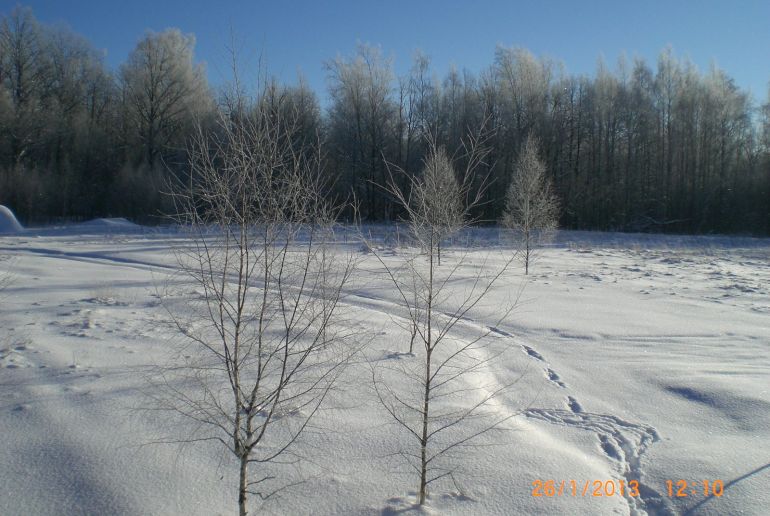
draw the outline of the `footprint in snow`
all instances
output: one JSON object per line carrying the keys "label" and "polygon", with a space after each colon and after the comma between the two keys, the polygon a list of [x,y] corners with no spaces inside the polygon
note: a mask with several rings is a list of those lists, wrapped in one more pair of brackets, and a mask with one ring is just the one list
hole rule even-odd
{"label": "footprint in snow", "polygon": [[607,435],[599,435],[600,444],[602,449],[607,456],[615,460],[619,461],[623,460],[622,453],[617,447],[615,443],[611,441]]}
{"label": "footprint in snow", "polygon": [[559,375],[554,371],[550,368],[546,368],[545,372],[548,379],[557,385],[562,388],[566,388],[566,384],[562,381],[561,380]]}
{"label": "footprint in snow", "polygon": [[573,397],[568,395],[567,399],[567,403],[570,410],[574,413],[579,413],[583,412],[583,409],[579,402]]}
{"label": "footprint in snow", "polygon": [[545,360],[542,355],[532,348],[528,346],[524,345],[522,347],[525,352],[530,356],[536,359],[541,361],[545,361]]}

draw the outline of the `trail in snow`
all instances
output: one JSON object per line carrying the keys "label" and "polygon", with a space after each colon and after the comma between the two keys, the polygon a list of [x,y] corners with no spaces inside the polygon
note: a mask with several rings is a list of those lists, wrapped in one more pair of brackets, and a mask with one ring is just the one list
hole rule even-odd
{"label": "trail in snow", "polygon": [[590,431],[597,435],[602,452],[616,467],[625,480],[627,485],[632,480],[639,482],[639,497],[631,497],[626,489],[626,497],[632,515],[666,515],[675,514],[673,506],[663,495],[642,481],[641,458],[650,446],[660,438],[654,427],[630,422],[613,415],[584,412],[576,398],[567,397],[568,409],[551,409],[529,408],[525,413],[527,417],[558,425]]}
{"label": "trail in snow", "polygon": [[[653,443],[661,438],[654,427],[630,422],[613,415],[591,413],[585,412],[581,404],[575,397],[570,395],[565,398],[568,409],[530,408],[525,410],[525,415],[530,418],[547,422],[552,424],[590,431],[596,434],[602,451],[628,483],[632,480],[639,482],[639,496],[630,496],[629,489],[624,492],[632,516],[651,515],[662,516],[675,514],[673,507],[667,499],[654,489],[642,481],[641,457]],[[546,367],[547,379],[561,388],[566,388],[566,385],[551,367]],[[546,362],[544,356],[530,346],[522,345],[523,351],[538,362]]]}
{"label": "trail in snow", "polygon": [[[562,426],[566,426],[595,433],[603,453],[628,483],[632,480],[639,482],[639,496],[630,497],[628,489],[624,493],[632,516],[666,516],[676,514],[671,502],[660,493],[642,481],[641,458],[651,445],[661,438],[654,427],[631,422],[610,414],[598,414],[585,412],[581,404],[575,397],[570,395],[566,399],[568,410],[560,409],[528,408],[523,413],[527,417]],[[511,333],[497,327],[481,325],[469,319],[463,319],[457,323],[506,338],[515,338]],[[406,309],[398,303],[366,295],[368,302],[366,309],[393,314],[384,310],[382,306],[375,306],[374,301],[382,305],[394,305]],[[548,365],[544,369],[547,379],[559,388],[566,389],[567,386],[558,373]],[[542,354],[531,346],[521,344],[522,351],[539,363],[548,364]],[[498,410],[509,414],[513,414],[510,408],[503,406],[499,399],[493,398],[489,403]]]}

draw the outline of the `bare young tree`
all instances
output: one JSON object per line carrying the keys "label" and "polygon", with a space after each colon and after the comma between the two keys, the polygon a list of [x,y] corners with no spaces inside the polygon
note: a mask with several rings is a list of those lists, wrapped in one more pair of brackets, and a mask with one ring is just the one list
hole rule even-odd
{"label": "bare young tree", "polygon": [[280,465],[300,461],[292,449],[321,405],[350,355],[343,335],[335,323],[340,299],[354,266],[353,258],[330,249],[338,210],[323,197],[320,147],[301,144],[293,136],[297,120],[280,105],[261,102],[247,108],[239,101],[240,111],[220,113],[216,128],[208,133],[200,128],[190,147],[190,178],[176,183],[172,196],[175,206],[174,219],[191,234],[189,240],[175,250],[180,278],[198,294],[168,305],[173,323],[189,346],[184,363],[161,374],[159,404],[193,422],[192,435],[180,442],[216,441],[229,451],[238,463],[238,502],[240,515],[248,514],[251,495],[264,500],[293,482],[275,472]]}
{"label": "bare young tree", "polygon": [[[386,162],[390,181],[385,187],[387,192],[406,208],[410,233],[425,254],[436,257],[437,266],[441,265],[441,242],[471,224],[470,211],[481,202],[485,187],[485,181],[472,197],[473,180],[477,168],[482,164],[488,152],[484,145],[488,137],[482,124],[482,129],[477,136],[469,135],[460,145],[466,165],[462,175],[463,179],[462,185],[457,179],[454,162],[448,155],[444,147],[439,146],[434,136],[429,132],[425,137],[428,150],[421,176],[414,176],[396,164]],[[418,331],[416,321],[412,321],[409,353],[413,353],[413,347]],[[419,288],[417,280],[413,275],[411,289],[413,300],[416,305]],[[406,186],[400,187],[397,176],[406,180]]]}
{"label": "bare young tree", "polygon": [[[515,414],[499,410],[493,403],[514,383],[498,384],[493,373],[498,358],[509,348],[500,334],[490,327],[480,327],[467,323],[467,319],[491,291],[514,258],[507,256],[498,267],[490,267],[486,253],[477,261],[471,254],[453,255],[454,261],[447,267],[438,267],[438,242],[447,229],[462,227],[470,222],[469,212],[483,198],[483,191],[479,192],[466,204],[462,196],[468,192],[468,183],[448,182],[446,174],[454,174],[451,159],[433,142],[430,146],[423,178],[415,178],[409,195],[403,192],[392,175],[386,188],[408,213],[412,232],[420,247],[412,252],[401,250],[395,259],[374,252],[396,290],[405,312],[406,327],[422,346],[410,347],[410,355],[394,360],[384,360],[372,363],[372,379],[379,401],[393,419],[413,440],[416,447],[398,451],[419,476],[419,504],[424,505],[430,484],[446,478],[454,480],[459,461],[456,456],[476,439],[498,428]],[[469,178],[482,165],[487,154],[483,136],[471,136],[466,139],[468,169],[464,177]],[[500,311],[501,320],[509,314],[509,308]],[[472,263],[470,278],[462,279]]]}
{"label": "bare young tree", "polygon": [[539,245],[550,239],[558,224],[559,202],[552,190],[551,182],[546,175],[546,166],[538,155],[538,142],[533,136],[529,136],[521,149],[506,196],[506,204],[502,222],[504,226],[512,229],[523,250],[522,257],[527,275],[534,252]]}

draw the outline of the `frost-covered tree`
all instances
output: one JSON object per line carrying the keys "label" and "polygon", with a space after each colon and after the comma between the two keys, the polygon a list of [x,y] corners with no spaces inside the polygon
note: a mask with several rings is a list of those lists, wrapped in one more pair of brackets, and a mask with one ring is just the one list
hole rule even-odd
{"label": "frost-covered tree", "polygon": [[393,83],[392,61],[384,57],[379,48],[359,44],[356,54],[350,58],[339,57],[325,64],[329,77],[329,91],[331,102],[328,119],[328,136],[335,167],[361,200],[363,215],[370,219],[383,218],[387,211],[386,200],[379,195],[375,184],[386,182],[386,169],[381,156],[389,156],[394,145],[392,122],[397,114],[397,106],[392,97]]}
{"label": "frost-covered tree", "polygon": [[130,137],[137,138],[143,150],[143,159],[151,168],[156,165],[163,152],[173,145],[183,146],[184,128],[190,135],[196,115],[203,113],[210,107],[207,83],[203,66],[193,64],[194,35],[184,35],[177,29],[168,29],[159,33],[149,32],[137,45],[120,71],[125,121]]}
{"label": "frost-covered tree", "polygon": [[485,120],[476,134],[470,134],[461,140],[459,147],[452,157],[448,154],[445,147],[439,144],[432,133],[425,134],[427,153],[424,159],[421,173],[416,175],[411,174],[396,164],[386,162],[389,177],[384,189],[404,208],[412,235],[426,254],[431,255],[435,253],[438,266],[441,261],[441,243],[448,237],[473,223],[472,211],[483,203],[487,185],[486,178],[477,179],[478,172],[485,166],[489,150],[487,145],[490,136]]}
{"label": "frost-covered tree", "polygon": [[761,139],[760,141],[761,145],[760,150],[766,153],[770,152],[770,85],[768,88],[767,99],[761,108]]}
{"label": "frost-covered tree", "polygon": [[559,204],[546,173],[545,165],[538,155],[538,143],[534,137],[529,136],[521,149],[506,196],[506,203],[502,221],[504,226],[512,229],[522,248],[522,257],[527,275],[533,254],[537,247],[549,238],[558,225]]}
{"label": "frost-covered tree", "polygon": [[241,516],[247,515],[254,499],[265,500],[298,479],[282,476],[280,466],[298,463],[295,445],[323,402],[350,354],[335,323],[339,301],[354,266],[353,259],[330,250],[338,210],[324,198],[319,147],[307,148],[308,143],[294,137],[299,119],[280,103],[259,102],[241,114],[221,112],[214,130],[200,129],[190,147],[190,177],[176,184],[172,195],[176,209],[173,217],[190,232],[190,239],[175,249],[184,294],[193,289],[201,295],[179,299],[179,305],[167,304],[175,326],[185,340],[187,351],[178,358],[182,363],[163,371],[155,393],[161,407],[184,417],[191,435],[182,442],[214,441],[221,444],[235,460],[238,471],[238,503]]}
{"label": "frost-covered tree", "polygon": [[424,164],[422,175],[412,185],[409,201],[410,205],[409,211],[411,231],[425,251],[432,254],[435,248],[437,256],[437,265],[441,264],[441,242],[458,231],[469,222],[466,209],[463,203],[463,189],[457,180],[453,164],[443,147],[437,147],[433,144]]}
{"label": "frost-covered tree", "polygon": [[41,99],[47,79],[47,61],[45,57],[46,46],[43,31],[29,8],[16,7],[0,24],[0,85],[5,86],[6,100],[9,105],[8,121],[5,128],[10,148],[10,155],[14,163],[20,162],[29,151],[35,140],[35,133],[41,129]]}

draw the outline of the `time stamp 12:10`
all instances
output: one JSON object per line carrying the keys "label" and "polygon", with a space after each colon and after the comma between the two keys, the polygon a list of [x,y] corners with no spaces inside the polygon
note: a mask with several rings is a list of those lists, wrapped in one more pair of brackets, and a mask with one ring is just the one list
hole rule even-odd
{"label": "time stamp 12:10", "polygon": [[[544,480],[538,479],[533,481],[531,495],[535,497],[581,496],[600,497],[623,496],[638,497],[640,485],[637,480],[588,480],[581,482],[574,480]],[[686,497],[690,496],[721,497],[724,492],[724,482],[720,480],[699,480],[689,481],[681,480],[666,480],[666,494],[670,497]]]}

